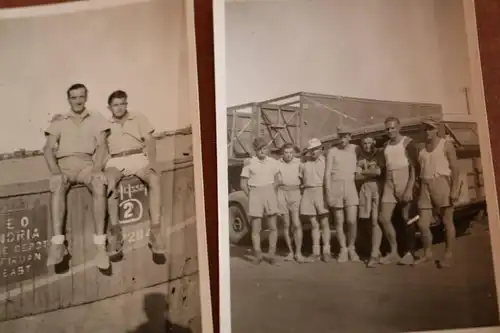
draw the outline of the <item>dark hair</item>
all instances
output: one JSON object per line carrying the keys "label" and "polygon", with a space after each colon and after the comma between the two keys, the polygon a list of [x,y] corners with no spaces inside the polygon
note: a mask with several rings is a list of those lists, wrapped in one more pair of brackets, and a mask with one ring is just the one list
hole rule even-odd
{"label": "dark hair", "polygon": [[384,124],[386,124],[393,121],[397,123],[399,126],[400,122],[399,118],[392,116],[390,116],[386,118],[384,122]]}
{"label": "dark hair", "polygon": [[78,83],[71,85],[67,90],[67,95],[68,99],[70,96],[70,92],[74,90],[81,89],[81,88],[85,89],[86,96],[88,94],[88,90],[86,86],[85,85],[80,83]]}
{"label": "dark hair", "polygon": [[110,106],[114,99],[120,99],[124,98],[124,99],[128,98],[128,96],[126,92],[121,90],[116,90],[109,95],[108,100],[108,106],[109,104]]}
{"label": "dark hair", "polygon": [[283,144],[281,148],[281,151],[283,154],[285,150],[291,148],[295,151],[296,153],[297,149],[294,144],[293,144],[289,142],[288,142],[284,144]]}

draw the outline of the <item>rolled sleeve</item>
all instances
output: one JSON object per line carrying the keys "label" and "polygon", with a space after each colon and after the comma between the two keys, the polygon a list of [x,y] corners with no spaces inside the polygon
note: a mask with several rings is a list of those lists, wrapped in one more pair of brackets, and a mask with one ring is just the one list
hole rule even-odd
{"label": "rolled sleeve", "polygon": [[250,169],[249,171],[250,165],[249,161],[245,161],[245,164],[243,168],[242,169],[240,176],[244,178],[249,178],[250,174]]}
{"label": "rolled sleeve", "polygon": [[138,116],[139,124],[140,136],[141,134],[142,139],[147,139],[155,130],[148,118],[143,115],[139,115],[141,116]]}
{"label": "rolled sleeve", "polygon": [[44,131],[44,132],[46,136],[51,135],[52,135],[58,138],[59,140],[61,133],[61,129],[60,122],[58,121],[52,121],[49,125]]}

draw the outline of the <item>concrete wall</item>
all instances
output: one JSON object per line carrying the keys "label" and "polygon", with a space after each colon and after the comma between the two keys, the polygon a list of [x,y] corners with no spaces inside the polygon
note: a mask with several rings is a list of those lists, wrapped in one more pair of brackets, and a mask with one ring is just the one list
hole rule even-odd
{"label": "concrete wall", "polygon": [[78,82],[86,84],[90,91],[88,105],[89,109],[108,114],[106,106],[108,96],[113,90],[122,89],[128,91],[130,109],[146,114],[159,131],[176,129],[191,124],[190,113],[185,111],[188,107],[188,67],[185,10],[183,0],[155,0],[98,10],[85,10],[74,13],[58,14],[10,19],[0,19],[0,108],[2,115],[0,126],[0,152],[9,152],[15,149],[39,149],[43,144],[43,130],[53,114],[67,112],[66,89],[72,84]]}
{"label": "concrete wall", "polygon": [[302,91],[357,97],[443,104],[445,112],[462,113],[467,112],[465,100],[462,89],[469,84],[469,79],[465,25],[460,1],[452,0],[349,0],[312,0],[308,1],[264,1],[230,2],[226,4],[227,88],[228,104],[232,105],[265,99]]}

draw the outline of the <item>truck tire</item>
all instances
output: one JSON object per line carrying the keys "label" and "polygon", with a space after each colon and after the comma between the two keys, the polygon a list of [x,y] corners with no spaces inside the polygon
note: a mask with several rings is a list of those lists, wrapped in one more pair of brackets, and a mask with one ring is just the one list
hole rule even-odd
{"label": "truck tire", "polygon": [[243,209],[239,204],[229,204],[229,236],[231,244],[238,244],[249,235],[250,227],[249,229],[248,219],[246,213]]}

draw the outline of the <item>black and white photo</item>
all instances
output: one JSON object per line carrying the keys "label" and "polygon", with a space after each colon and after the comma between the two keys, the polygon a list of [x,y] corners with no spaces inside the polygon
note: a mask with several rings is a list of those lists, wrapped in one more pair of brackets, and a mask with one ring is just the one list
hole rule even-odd
{"label": "black and white photo", "polygon": [[184,0],[105,0],[0,10],[0,108],[3,113],[0,138],[0,332],[175,332],[198,333],[212,331],[202,191],[193,2]]}
{"label": "black and white photo", "polygon": [[223,22],[225,62],[215,65],[224,68],[224,121],[227,133],[217,146],[227,154],[226,196],[218,197],[228,212],[221,219],[221,259],[221,285],[231,284],[229,289],[221,290],[223,331],[236,333],[361,332],[397,332],[500,328],[495,269],[499,261],[492,244],[498,237],[498,210],[486,123],[477,61],[473,1],[464,0],[356,1],[324,0],[298,1],[269,1],[225,1]]}

